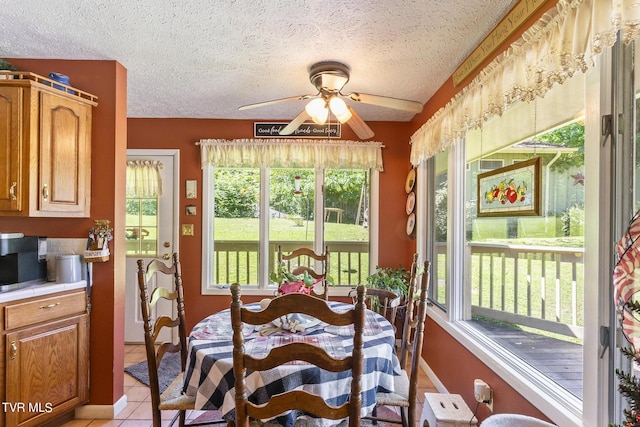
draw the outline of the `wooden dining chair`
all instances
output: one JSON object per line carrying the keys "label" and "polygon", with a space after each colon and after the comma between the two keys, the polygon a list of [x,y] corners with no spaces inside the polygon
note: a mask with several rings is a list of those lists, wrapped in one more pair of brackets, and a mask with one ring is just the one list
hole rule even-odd
{"label": "wooden dining chair", "polygon": [[[335,420],[348,418],[348,426],[353,427],[360,426],[360,412],[362,403],[361,388],[361,379],[364,367],[363,354],[363,339],[365,318],[364,287],[359,285],[356,304],[346,311],[336,312],[322,299],[300,293],[291,293],[276,297],[262,310],[254,311],[244,307],[240,299],[241,289],[239,283],[231,284],[232,301],[230,309],[233,332],[233,369],[235,381],[235,426],[240,427],[249,427],[251,419],[258,420],[271,419],[290,410],[299,410],[320,418]],[[336,358],[320,347],[304,342],[295,342],[274,348],[263,358],[255,358],[246,352],[243,333],[243,324],[256,325],[263,325],[281,317],[293,313],[301,313],[311,316],[331,325],[339,326],[354,325],[353,348],[351,355],[341,358]],[[329,405],[320,395],[303,390],[292,390],[271,396],[267,402],[262,404],[252,403],[249,399],[245,377],[250,370],[254,376],[256,371],[265,371],[294,361],[303,361],[330,372],[346,372],[350,370],[351,386],[348,401],[338,406]]]}
{"label": "wooden dining chair", "polygon": [[[173,253],[171,265],[167,265],[160,259],[151,260],[146,268],[142,259],[138,259],[138,284],[140,293],[141,307],[144,329],[146,355],[149,374],[149,382],[152,410],[153,427],[162,427],[161,410],[174,410],[178,411],[171,421],[169,425],[173,425],[179,417],[179,426],[185,426],[186,411],[195,408],[195,398],[183,394],[183,377],[187,355],[187,346],[185,326],[185,315],[180,262],[177,253]],[[165,356],[170,353],[180,353],[180,360],[181,372],[161,394],[158,369]],[[154,319],[154,310],[161,300],[169,301],[173,306],[176,318],[164,315],[160,316]],[[158,279],[157,275],[173,275],[173,290],[158,286]],[[170,331],[173,342],[161,342],[159,335],[164,330]],[[199,425],[227,423],[221,419],[204,423],[192,423],[188,425]]]}
{"label": "wooden dining chair", "polygon": [[[401,296],[390,290],[375,288],[366,288],[365,301],[367,308],[385,317],[393,326],[396,330],[395,322],[397,311],[401,301]],[[355,304],[357,297],[357,289],[352,289],[348,294],[354,304]]]}
{"label": "wooden dining chair", "polygon": [[417,304],[417,296],[419,291],[418,276],[418,254],[414,253],[410,271],[409,284],[405,302],[404,315],[402,321],[402,329],[401,338],[399,346],[399,359],[401,368],[405,369],[407,364],[408,356],[412,342],[413,332],[417,324],[416,310]]}
{"label": "wooden dining chair", "polygon": [[[430,276],[430,261],[425,261],[421,280],[421,284],[418,295],[407,303],[415,305],[415,327],[413,331],[412,344],[410,349],[411,355],[411,361],[409,369],[402,367],[401,376],[394,376],[394,393],[376,393],[376,407],[386,406],[400,407],[401,421],[391,419],[379,418],[374,414],[363,418],[372,420],[400,424],[404,427],[414,427],[418,421],[417,406],[418,408],[417,388],[424,334],[424,326],[427,309],[427,298]],[[404,342],[408,337],[403,337]]]}
{"label": "wooden dining chair", "polygon": [[[284,263],[289,271],[294,275],[303,274],[306,270],[313,279],[320,279],[322,284],[322,292],[318,292],[314,287],[312,294],[317,297],[328,300],[328,286],[327,277],[329,270],[329,248],[325,246],[325,252],[322,254],[318,254],[311,249],[307,248],[298,248],[289,253],[284,253],[280,244],[278,247],[278,264]],[[321,268],[316,268],[317,263],[321,264]]]}

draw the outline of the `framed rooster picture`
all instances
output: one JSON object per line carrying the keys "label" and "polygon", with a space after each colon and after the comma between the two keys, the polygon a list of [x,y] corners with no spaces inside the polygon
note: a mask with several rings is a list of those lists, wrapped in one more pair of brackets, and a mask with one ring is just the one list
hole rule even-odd
{"label": "framed rooster picture", "polygon": [[477,217],[539,216],[541,212],[541,182],[542,178],[541,173],[542,162],[541,157],[537,157],[477,175],[477,182],[478,196]]}

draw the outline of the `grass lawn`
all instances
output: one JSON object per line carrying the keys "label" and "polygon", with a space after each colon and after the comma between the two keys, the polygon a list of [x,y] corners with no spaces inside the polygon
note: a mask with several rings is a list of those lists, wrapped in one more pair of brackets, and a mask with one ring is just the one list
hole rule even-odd
{"label": "grass lawn", "polygon": [[[259,230],[259,218],[216,218],[214,221],[214,234],[216,240],[258,240]],[[269,236],[270,240],[280,241],[287,240],[313,240],[314,234],[314,221],[303,221],[302,225],[296,225],[293,219],[285,218],[271,218],[269,226]],[[369,237],[369,229],[365,228],[359,225],[329,222],[325,224],[325,241],[368,241]]]}

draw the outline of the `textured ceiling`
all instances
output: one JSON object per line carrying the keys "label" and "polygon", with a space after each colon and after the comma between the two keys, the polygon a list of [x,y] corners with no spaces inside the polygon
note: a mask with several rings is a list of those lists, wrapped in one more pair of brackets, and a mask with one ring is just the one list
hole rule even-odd
{"label": "textured ceiling", "polygon": [[[339,60],[351,66],[351,78],[343,92],[360,92],[414,100],[424,104],[516,2],[512,0],[376,0],[370,1],[328,0],[112,0],[105,2],[99,0],[0,0],[1,15],[0,57],[117,60],[128,70],[128,117],[174,117],[290,120],[302,110],[305,101],[293,101],[238,112],[240,105],[317,92],[308,79],[308,66],[320,60]],[[408,121],[413,114],[375,106],[358,104],[353,107],[366,120]]]}

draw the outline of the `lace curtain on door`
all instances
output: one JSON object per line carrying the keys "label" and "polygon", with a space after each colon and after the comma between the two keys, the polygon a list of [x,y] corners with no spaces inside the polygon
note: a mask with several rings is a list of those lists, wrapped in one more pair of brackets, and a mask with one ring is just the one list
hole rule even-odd
{"label": "lace curtain on door", "polygon": [[154,197],[162,195],[162,182],[160,170],[164,167],[161,162],[153,160],[127,160],[126,177],[126,193],[127,197]]}

